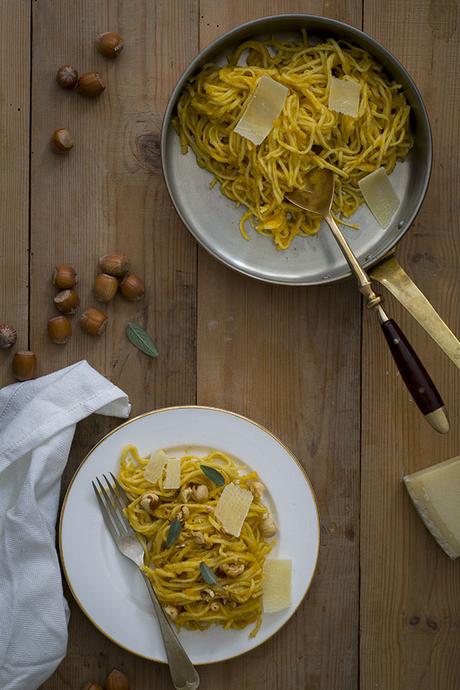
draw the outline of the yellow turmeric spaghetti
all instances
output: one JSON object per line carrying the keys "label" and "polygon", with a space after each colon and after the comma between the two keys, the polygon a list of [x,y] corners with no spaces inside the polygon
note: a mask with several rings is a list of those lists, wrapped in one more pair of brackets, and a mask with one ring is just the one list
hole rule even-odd
{"label": "yellow turmeric spaghetti", "polygon": [[[163,475],[154,485],[143,476],[149,459],[141,457],[136,447],[131,445],[124,448],[121,455],[118,479],[131,501],[125,511],[128,520],[141,539],[144,547],[144,570],[166,612],[178,627],[202,631],[212,624],[219,624],[228,629],[240,629],[252,623],[256,624],[250,636],[256,635],[262,620],[263,568],[266,556],[272,548],[272,541],[267,541],[262,534],[264,521],[271,519],[261,499],[263,488],[256,472],[247,470],[223,452],[212,451],[205,457],[186,455],[180,458],[181,479],[179,489],[165,489]],[[219,472],[226,485],[236,481],[240,487],[252,490],[253,499],[238,538],[226,533],[213,513],[224,486],[218,486],[205,475],[202,468],[203,464]],[[173,525],[180,525],[180,530],[176,540],[168,545]],[[211,574],[216,583],[205,579]]]}
{"label": "yellow turmeric spaghetti", "polygon": [[[311,46],[304,32],[301,42],[251,41],[242,44],[231,56],[225,68],[208,64],[188,82],[179,100],[174,125],[180,137],[182,154],[192,149],[199,165],[213,174],[212,186],[219,182],[222,194],[247,208],[240,220],[240,231],[247,239],[246,222],[250,222],[258,232],[272,237],[277,249],[286,249],[297,235],[313,235],[319,230],[320,217],[297,209],[284,200],[285,193],[303,188],[306,175],[316,167],[332,169],[336,175],[333,211],[336,216],[350,217],[364,200],[357,183],[361,178],[382,166],[390,175],[398,159],[406,156],[412,145],[409,123],[410,108],[400,85],[389,80],[382,68],[365,50],[343,41],[330,40]],[[258,146],[233,131],[258,83],[264,74],[290,88],[283,109],[266,139]],[[328,109],[328,96],[332,77],[355,81],[360,84],[359,115],[355,118]]]}

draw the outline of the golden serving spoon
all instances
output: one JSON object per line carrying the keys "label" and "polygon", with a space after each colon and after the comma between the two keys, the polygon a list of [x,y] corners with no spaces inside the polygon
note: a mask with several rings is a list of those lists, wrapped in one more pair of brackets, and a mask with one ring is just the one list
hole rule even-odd
{"label": "golden serving spoon", "polygon": [[447,433],[450,428],[445,407],[441,397],[429,375],[407,339],[397,324],[387,316],[381,305],[383,298],[373,290],[370,278],[360,264],[332,216],[331,209],[334,190],[334,173],[326,169],[316,169],[307,175],[305,189],[294,191],[286,195],[286,199],[294,205],[306,211],[320,215],[326,221],[358,281],[360,290],[366,299],[368,308],[376,313],[393,357],[403,379],[412,397],[431,426],[440,433]]}

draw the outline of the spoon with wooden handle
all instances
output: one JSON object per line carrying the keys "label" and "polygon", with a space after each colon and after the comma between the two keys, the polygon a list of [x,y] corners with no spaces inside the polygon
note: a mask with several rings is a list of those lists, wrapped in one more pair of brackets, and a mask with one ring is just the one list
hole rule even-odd
{"label": "spoon with wooden handle", "polygon": [[443,401],[432,380],[407,339],[395,321],[387,316],[381,305],[384,299],[374,291],[369,277],[360,264],[332,216],[331,209],[334,190],[334,173],[326,169],[316,169],[307,175],[305,189],[292,191],[284,197],[294,205],[306,211],[320,215],[328,224],[348,263],[357,278],[360,290],[367,300],[367,306],[376,313],[393,357],[401,375],[412,397],[431,426],[440,433],[447,433],[449,429],[449,422]]}

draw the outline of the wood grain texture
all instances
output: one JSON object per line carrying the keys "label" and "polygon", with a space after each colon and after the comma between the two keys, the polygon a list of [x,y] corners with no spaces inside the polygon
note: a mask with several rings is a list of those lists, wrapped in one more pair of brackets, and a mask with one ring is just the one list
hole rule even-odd
{"label": "wood grain texture", "polygon": [[7,351],[0,350],[0,386],[12,382],[11,363],[15,349],[28,349],[28,321],[29,219],[29,153],[30,49],[30,3],[26,0],[5,0],[1,7],[0,37],[0,237],[0,323],[10,324],[18,333],[17,346]]}
{"label": "wood grain texture", "polygon": [[[460,382],[457,369],[394,300],[387,297],[388,310],[399,322],[435,381],[450,413],[451,431],[447,436],[439,436],[425,423],[399,378],[376,325],[368,316],[364,321],[363,343],[361,546],[361,688],[381,690],[454,690],[460,686],[460,660],[458,654],[458,637],[460,622],[460,593],[459,564],[448,559],[435,543],[416,514],[401,483],[402,476],[458,454],[460,439]],[[460,247],[458,192],[459,166],[457,153],[460,143],[458,116],[460,93],[458,87],[459,57],[459,25],[458,4],[450,2],[390,2],[383,5],[375,0],[366,0],[364,7],[364,29],[395,53],[415,78],[427,106],[433,130],[434,160],[429,192],[417,220],[400,245],[399,259],[454,332],[460,333],[458,256]]]}
{"label": "wood grain texture", "polygon": [[[269,428],[291,448],[307,471],[317,494],[321,519],[321,546],[318,570],[312,588],[295,616],[278,634],[258,649],[238,659],[204,670],[202,674],[203,686],[220,690],[255,689],[324,690],[357,688],[358,670],[359,491],[360,298],[353,283],[309,289],[268,286],[232,272],[199,250],[198,297],[197,395],[199,403],[220,406],[246,415]],[[249,2],[241,0],[224,4],[201,1],[200,44],[202,48],[219,34],[244,21],[269,14],[288,12],[337,15],[334,3],[324,6],[319,2]],[[360,24],[361,5],[349,3],[350,12],[339,17]]]}
{"label": "wood grain texture", "polygon": [[[195,346],[196,246],[180,223],[170,203],[162,180],[159,141],[161,120],[169,94],[182,71],[198,50],[198,5],[197,1],[170,0],[121,2],[90,0],[39,0],[33,4],[33,138],[31,217],[32,223],[31,342],[39,357],[41,374],[85,358],[129,394],[135,414],[157,407],[195,402]],[[109,326],[100,340],[84,335],[75,323],[73,338],[65,348],[50,343],[46,333],[47,318],[54,314],[51,272],[55,263],[72,263],[80,274],[81,309],[97,305],[91,293],[99,255],[116,248],[125,252],[131,257],[133,271],[145,279],[146,287],[145,300],[128,304],[119,295],[108,308]],[[44,684],[43,689],[79,688],[91,678],[101,682],[115,665],[125,670],[138,690],[169,687],[169,675],[165,667],[138,659],[107,640],[85,617],[68,594],[71,610],[68,655],[56,674]],[[77,93],[62,91],[54,81],[58,65],[69,62],[80,71],[98,70],[108,87],[98,100],[86,100]],[[91,446],[119,421],[93,416],[79,425],[64,478],[64,487]],[[130,319],[145,325],[153,336],[161,356],[152,361],[127,342],[124,329]],[[114,61],[104,59],[94,48],[95,35],[106,30],[119,30],[126,43],[122,54]],[[64,126],[72,131],[77,144],[68,156],[55,155],[48,146],[53,129]]]}

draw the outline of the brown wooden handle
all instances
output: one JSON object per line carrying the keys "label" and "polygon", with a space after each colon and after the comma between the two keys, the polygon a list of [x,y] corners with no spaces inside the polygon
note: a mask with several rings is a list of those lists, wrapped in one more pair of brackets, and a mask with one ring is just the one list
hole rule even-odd
{"label": "brown wooden handle", "polygon": [[431,378],[404,334],[394,320],[390,319],[380,324],[402,378],[417,405],[425,416],[430,415],[444,409],[444,403]]}

